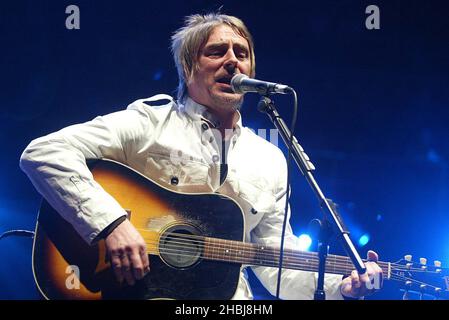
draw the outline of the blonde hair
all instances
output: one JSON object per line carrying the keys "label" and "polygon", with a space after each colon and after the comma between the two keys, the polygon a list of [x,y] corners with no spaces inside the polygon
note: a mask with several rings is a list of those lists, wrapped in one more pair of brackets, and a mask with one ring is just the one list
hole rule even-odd
{"label": "blonde hair", "polygon": [[251,71],[250,77],[255,77],[255,62],[254,45],[252,37],[243,21],[236,17],[217,13],[211,13],[203,15],[197,14],[191,15],[186,17],[184,25],[173,34],[172,39],[171,48],[178,74],[179,80],[177,92],[178,101],[184,101],[187,95],[187,84],[193,74],[194,70],[198,67],[198,59],[201,47],[205,44],[214,28],[222,24],[230,26],[236,32],[248,41],[250,53]]}

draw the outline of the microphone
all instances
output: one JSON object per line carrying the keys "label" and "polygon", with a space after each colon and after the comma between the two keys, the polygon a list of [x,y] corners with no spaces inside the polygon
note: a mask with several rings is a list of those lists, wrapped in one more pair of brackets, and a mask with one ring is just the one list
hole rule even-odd
{"label": "microphone", "polygon": [[250,78],[244,74],[235,74],[231,80],[231,88],[235,93],[239,93],[256,92],[262,95],[266,95],[278,93],[283,94],[287,94],[292,92],[293,90],[292,88],[286,85],[263,81]]}

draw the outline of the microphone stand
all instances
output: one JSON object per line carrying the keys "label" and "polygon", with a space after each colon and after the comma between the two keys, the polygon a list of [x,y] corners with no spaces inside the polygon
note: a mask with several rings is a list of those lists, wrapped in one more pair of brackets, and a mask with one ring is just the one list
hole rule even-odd
{"label": "microphone stand", "polygon": [[[315,168],[299,143],[294,136],[291,147],[291,153],[294,160],[303,175],[319,200],[320,206],[324,213],[324,216],[329,218],[333,226],[334,231],[359,274],[364,274],[366,270],[364,263],[356,250],[349,236],[349,232],[344,224],[342,219],[336,209],[335,205],[331,200],[326,198],[317,183],[312,173]],[[333,228],[327,227],[329,222],[321,222],[319,250],[319,262],[318,283],[315,295],[315,299],[325,299],[324,284],[325,261],[327,256],[329,234],[328,230]],[[270,119],[278,130],[284,142],[289,146],[291,132],[286,124],[279,114],[273,102],[268,96],[263,96],[259,102],[258,106],[258,110],[263,113],[267,114]],[[328,229],[323,229],[323,226]]]}

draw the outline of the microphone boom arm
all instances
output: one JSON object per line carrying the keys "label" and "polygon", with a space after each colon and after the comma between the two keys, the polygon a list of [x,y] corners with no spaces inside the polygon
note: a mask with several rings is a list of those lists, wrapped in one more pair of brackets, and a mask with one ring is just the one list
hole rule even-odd
{"label": "microphone boom arm", "polygon": [[[341,217],[337,211],[331,200],[326,198],[317,183],[312,173],[315,169],[309,158],[295,137],[293,137],[292,149],[291,152],[296,164],[319,200],[321,208],[327,216],[331,217],[336,232],[345,250],[359,274],[363,274],[367,271],[361,258],[349,237],[349,232],[343,222]],[[278,130],[284,142],[289,146],[290,137],[291,133],[288,127],[284,121],[280,116],[273,102],[269,97],[266,96],[261,98],[258,106],[258,110],[263,113],[267,114],[270,119]]]}

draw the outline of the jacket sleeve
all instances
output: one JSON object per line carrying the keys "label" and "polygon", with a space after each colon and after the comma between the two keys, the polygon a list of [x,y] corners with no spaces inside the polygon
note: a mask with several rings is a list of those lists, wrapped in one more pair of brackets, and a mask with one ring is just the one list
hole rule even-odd
{"label": "jacket sleeve", "polygon": [[[279,159],[280,164],[275,167],[281,168],[278,181],[275,184],[273,192],[276,200],[274,212],[267,213],[256,227],[251,233],[251,241],[264,244],[265,245],[279,247],[285,210],[287,174],[287,170],[285,158],[282,153]],[[317,281],[317,272],[312,272],[287,269],[283,269],[280,292],[280,299],[297,300],[308,300],[313,299]],[[277,268],[257,266],[252,268],[257,277],[265,287],[272,295],[276,295],[278,272]],[[324,287],[326,294],[326,299],[343,299],[340,289],[342,279],[341,275],[326,274]],[[293,249],[297,248],[297,239],[293,233],[289,222],[290,214],[290,210],[288,210],[287,222],[285,235],[284,246],[285,249]]]}
{"label": "jacket sleeve", "polygon": [[143,114],[137,110],[125,110],[104,116],[98,117],[88,122],[71,126],[32,141],[25,149],[20,160],[20,167],[26,173],[37,190],[63,218],[69,222],[87,243],[91,244],[100,232],[110,224],[126,214],[124,210],[94,179],[86,164],[86,160],[106,158],[126,163],[127,157],[133,147],[138,144],[142,136],[151,133],[151,124]]}

